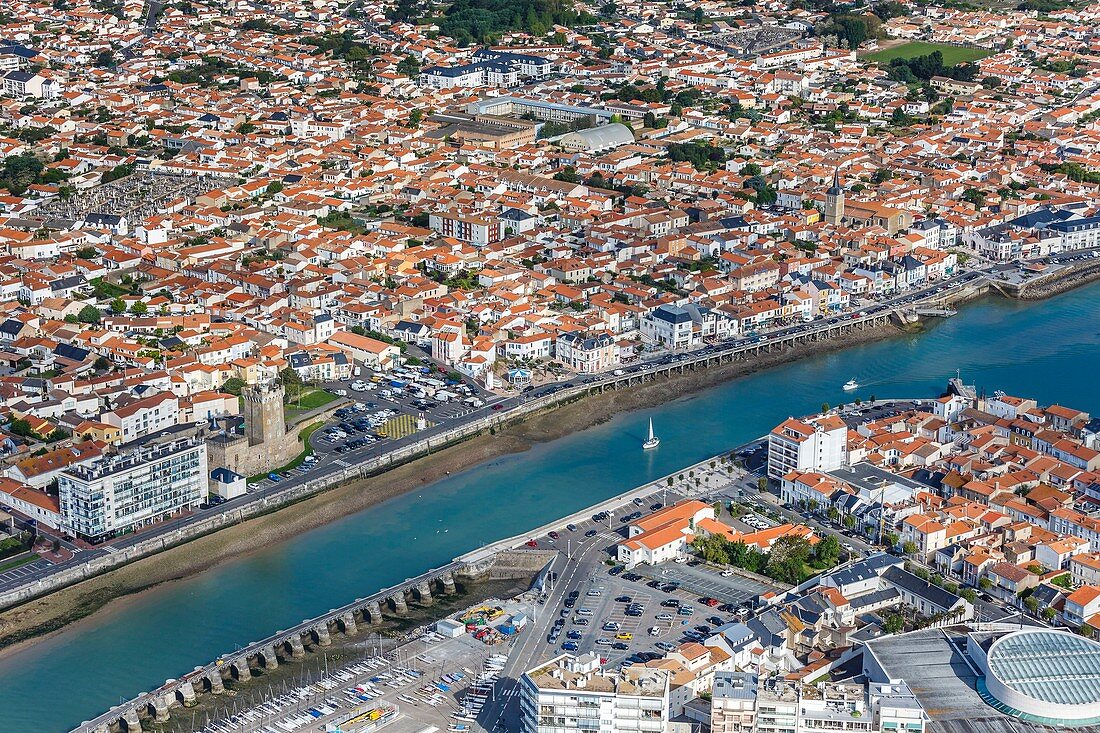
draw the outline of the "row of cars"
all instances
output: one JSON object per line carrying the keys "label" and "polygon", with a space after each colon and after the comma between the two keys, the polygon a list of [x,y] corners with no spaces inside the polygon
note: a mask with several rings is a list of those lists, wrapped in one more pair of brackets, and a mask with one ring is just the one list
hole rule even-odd
{"label": "row of cars", "polygon": [[383,428],[387,421],[398,415],[397,410],[381,409],[369,414],[364,414],[373,407],[373,403],[355,403],[355,405],[337,410],[334,415],[341,422],[323,428],[322,442],[339,443],[350,437],[351,439],[334,448],[335,453],[345,453],[379,441],[389,436]]}

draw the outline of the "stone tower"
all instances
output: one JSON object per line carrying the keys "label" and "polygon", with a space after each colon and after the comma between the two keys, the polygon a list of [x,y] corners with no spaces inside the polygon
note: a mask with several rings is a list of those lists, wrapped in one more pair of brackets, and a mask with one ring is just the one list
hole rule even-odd
{"label": "stone tower", "polygon": [[839,169],[834,169],[834,177],[832,185],[826,192],[826,196],[824,216],[826,223],[836,226],[840,224],[844,218],[845,200],[844,189],[840,186],[839,177]]}
{"label": "stone tower", "polygon": [[270,448],[280,449],[286,434],[286,425],[283,412],[284,388],[280,382],[269,384],[258,384],[254,386],[248,386],[242,389],[243,409],[246,435],[250,446],[265,444]]}

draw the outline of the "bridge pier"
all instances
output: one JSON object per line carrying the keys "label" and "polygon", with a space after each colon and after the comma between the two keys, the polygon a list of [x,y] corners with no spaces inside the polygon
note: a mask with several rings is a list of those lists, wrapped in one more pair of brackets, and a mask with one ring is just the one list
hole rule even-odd
{"label": "bridge pier", "polygon": [[151,703],[151,707],[153,712],[155,721],[163,723],[169,721],[169,710],[168,695],[162,696],[154,697]]}
{"label": "bridge pier", "polygon": [[189,707],[195,705],[196,701],[196,693],[193,684],[189,681],[185,681],[180,684],[177,690],[178,697],[184,706]]}
{"label": "bridge pier", "polygon": [[278,668],[279,663],[274,645],[270,645],[263,648],[260,652],[265,670],[274,670]]}
{"label": "bridge pier", "polygon": [[141,729],[140,717],[136,708],[130,708],[124,712],[122,719],[125,725],[125,728],[128,733],[140,733]]}
{"label": "bridge pier", "polygon": [[242,658],[233,663],[233,666],[236,671],[238,683],[239,682],[243,683],[251,680],[251,672],[249,667],[247,658]]}
{"label": "bridge pier", "polygon": [[101,724],[92,729],[92,733],[110,733],[110,729],[109,725],[105,724]]}
{"label": "bridge pier", "polygon": [[395,612],[400,615],[404,615],[408,613],[408,608],[403,590],[392,597],[391,599],[394,605]]}
{"label": "bridge pier", "polygon": [[422,605],[430,605],[434,602],[431,591],[430,581],[424,580],[417,584],[416,591]]}
{"label": "bridge pier", "polygon": [[443,587],[443,592],[446,594],[454,594],[456,591],[456,585],[453,573],[448,572],[443,575],[441,579]]}
{"label": "bridge pier", "polygon": [[313,629],[314,634],[316,635],[317,641],[320,646],[328,646],[332,643],[329,629],[327,625],[324,623]]}
{"label": "bridge pier", "polygon": [[305,655],[304,646],[300,634],[293,634],[287,641],[291,650],[291,655],[293,659],[302,659]]}
{"label": "bridge pier", "polygon": [[345,635],[355,635],[358,631],[354,613],[350,612],[345,614],[341,618],[341,622]]}
{"label": "bridge pier", "polygon": [[371,601],[364,609],[364,617],[369,625],[376,625],[381,623],[383,619],[380,602],[376,601]]}
{"label": "bridge pier", "polygon": [[210,692],[213,694],[222,694],[224,691],[224,683],[220,671],[216,671],[209,673],[206,678],[208,680],[210,687]]}

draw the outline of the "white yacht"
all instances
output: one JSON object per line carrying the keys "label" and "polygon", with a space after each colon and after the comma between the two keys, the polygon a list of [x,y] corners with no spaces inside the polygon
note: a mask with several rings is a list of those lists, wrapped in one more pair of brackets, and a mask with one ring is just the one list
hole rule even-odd
{"label": "white yacht", "polygon": [[650,417],[648,437],[643,443],[643,450],[649,450],[658,447],[660,443],[660,438],[655,436],[653,428],[652,418]]}
{"label": "white yacht", "polygon": [[847,391],[851,391],[857,389],[860,385],[855,379],[851,379],[843,385],[843,390]]}

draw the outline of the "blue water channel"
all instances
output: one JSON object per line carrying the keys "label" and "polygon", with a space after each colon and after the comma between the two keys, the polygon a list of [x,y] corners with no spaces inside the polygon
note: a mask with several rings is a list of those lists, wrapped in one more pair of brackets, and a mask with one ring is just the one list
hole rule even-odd
{"label": "blue water channel", "polygon": [[[992,298],[964,307],[958,316],[938,323],[921,335],[900,337],[800,361],[735,380],[657,408],[621,415],[599,426],[466,471],[284,542],[217,566],[196,577],[155,588],[0,660],[0,731],[64,731],[121,701],[256,639],[440,565],[479,546],[520,533],[757,437],[785,418],[858,397],[934,397],[958,369],[965,380],[989,391],[997,389],[1100,412],[1100,283],[1045,301],[1027,304]],[[651,415],[662,441],[659,450],[643,453],[639,448]],[[853,377],[864,386],[856,393],[844,393],[840,386]]]}

